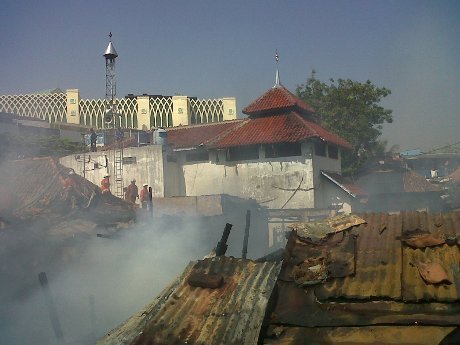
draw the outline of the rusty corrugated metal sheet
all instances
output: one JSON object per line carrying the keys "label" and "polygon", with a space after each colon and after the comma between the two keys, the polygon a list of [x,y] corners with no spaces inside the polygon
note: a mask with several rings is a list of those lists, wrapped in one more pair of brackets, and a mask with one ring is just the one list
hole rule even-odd
{"label": "rusty corrugated metal sheet", "polygon": [[[460,254],[458,246],[449,246],[445,244],[439,247],[420,249],[404,248],[403,253],[403,273],[402,277],[403,297],[404,301],[416,302],[421,301],[431,301],[454,302],[460,300],[460,275],[459,266]],[[421,278],[418,270],[416,266],[418,262],[425,262],[427,261],[440,263],[446,271],[450,281],[454,282],[450,285],[444,284],[437,285],[429,284],[425,284]]]}
{"label": "rusty corrugated metal sheet", "polygon": [[280,335],[275,339],[265,339],[264,344],[290,345],[319,344],[344,344],[348,345],[377,344],[387,344],[426,345],[439,344],[440,341],[456,328],[454,327],[416,326],[393,326],[355,327],[326,327],[316,328],[294,327],[279,327],[271,330],[272,333],[277,333]]}
{"label": "rusty corrugated metal sheet", "polygon": [[[389,298],[397,300],[407,300],[411,301],[422,300],[458,301],[460,297],[460,285],[458,269],[459,254],[457,246],[444,245],[440,247],[421,249],[413,249],[402,244],[400,239],[403,233],[407,231],[417,229],[443,233],[447,237],[458,237],[459,231],[460,213],[430,214],[423,212],[406,212],[399,214],[375,214],[361,215],[368,223],[360,226],[354,230],[358,235],[356,257],[356,274],[339,280],[332,280],[317,289],[318,296],[323,299],[344,297],[349,298],[364,299],[372,297]],[[448,286],[441,286],[435,287],[426,284],[420,276],[417,269],[414,265],[417,260],[421,261],[433,260],[443,264],[454,284]]]}
{"label": "rusty corrugated metal sheet", "polygon": [[[402,258],[401,251],[401,242],[395,238],[401,235],[402,224],[400,216],[396,215],[380,214],[368,214],[360,216],[368,223],[357,227],[355,231],[358,235],[357,242],[356,257],[356,272],[354,276],[349,276],[342,279],[335,279],[327,282],[316,290],[320,299],[340,298],[366,299],[374,297],[401,299],[401,275],[402,271],[401,262]],[[383,284],[376,284],[376,282],[386,282]]]}
{"label": "rusty corrugated metal sheet", "polygon": [[[179,279],[164,291],[146,310],[135,316],[100,340],[97,344],[101,345],[142,344],[256,344],[265,314],[268,301],[280,270],[280,264],[271,262],[257,263],[253,261],[226,257],[216,257],[191,263]],[[193,272],[222,275],[224,279],[224,283],[221,287],[213,289],[209,288],[191,287],[186,280]]]}
{"label": "rusty corrugated metal sheet", "polygon": [[[328,326],[359,326],[385,324],[412,324],[416,322],[427,325],[460,325],[460,299],[459,248],[456,242],[459,230],[460,213],[432,214],[413,212],[407,212],[399,214],[366,214],[360,215],[367,223],[329,236],[320,244],[308,244],[293,232],[286,248],[285,259],[278,283],[278,296],[271,324],[295,325],[307,327]],[[349,274],[342,278],[335,278],[330,274],[325,282],[312,286],[302,286],[291,279],[286,279],[293,265],[301,265],[304,254],[313,255],[317,252],[328,260],[337,256],[333,251],[344,250],[335,244],[345,239],[349,235],[357,235],[355,258],[355,274]],[[440,234],[451,241],[445,244],[421,249],[410,248],[402,240],[410,231],[428,231]],[[416,262],[426,262],[430,261],[440,263],[446,271],[451,284],[432,285],[425,282],[417,271]]]}

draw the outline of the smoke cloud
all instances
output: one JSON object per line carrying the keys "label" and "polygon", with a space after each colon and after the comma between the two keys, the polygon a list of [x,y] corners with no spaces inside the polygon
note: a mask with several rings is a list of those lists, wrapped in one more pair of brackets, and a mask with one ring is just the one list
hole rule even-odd
{"label": "smoke cloud", "polygon": [[[18,295],[17,291],[23,289],[24,281],[20,279],[2,285],[0,292],[0,300],[2,307],[0,314],[0,343],[13,345],[28,344],[58,344],[50,320],[44,294],[38,282],[38,274],[43,271],[47,273],[49,288],[60,322],[65,344],[91,344],[153,300],[159,292],[181,272],[189,261],[199,259],[208,253],[215,244],[203,239],[202,229],[196,228],[176,227],[171,224],[164,226],[151,221],[120,232],[110,238],[92,237],[76,237],[59,246],[65,245],[64,256],[59,256],[60,260],[67,255],[74,257],[66,264],[53,261],[53,256],[49,254],[50,261],[44,260],[38,265],[30,267],[21,276],[15,272],[8,272],[8,267],[15,271],[21,268],[13,263],[30,254],[19,250],[8,257],[3,257],[3,272],[12,277],[26,277],[29,283],[28,288]],[[42,251],[56,251],[54,245],[41,247]],[[30,229],[12,229],[8,231],[21,231],[26,232]],[[47,241],[42,236],[34,241]],[[3,236],[7,235],[3,229]]]}

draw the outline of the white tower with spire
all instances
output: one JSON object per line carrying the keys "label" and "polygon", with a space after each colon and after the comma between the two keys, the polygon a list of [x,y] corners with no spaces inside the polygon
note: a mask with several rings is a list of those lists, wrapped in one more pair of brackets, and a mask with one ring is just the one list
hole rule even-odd
{"label": "white tower with spire", "polygon": [[115,61],[118,55],[113,44],[111,40],[112,34],[110,31],[109,36],[109,43],[105,51],[104,55],[106,62],[106,93],[105,97],[106,101],[106,108],[105,115],[104,119],[106,127],[111,126],[115,127],[115,114],[117,113],[115,101],[116,93],[115,66]]}
{"label": "white tower with spire", "polygon": [[275,83],[274,87],[278,87],[280,85],[279,70],[278,66],[279,62],[279,57],[277,48],[275,54],[276,68]]}

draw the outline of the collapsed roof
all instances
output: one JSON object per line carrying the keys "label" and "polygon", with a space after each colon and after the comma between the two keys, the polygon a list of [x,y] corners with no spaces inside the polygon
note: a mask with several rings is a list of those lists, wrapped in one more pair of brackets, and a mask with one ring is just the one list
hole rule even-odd
{"label": "collapsed roof", "polygon": [[[0,186],[0,216],[8,220],[30,220],[38,217],[55,218],[67,218],[72,215],[79,217],[83,216],[76,211],[72,213],[65,199],[65,179],[71,170],[61,165],[50,157],[43,157],[3,162],[0,168],[1,181]],[[75,188],[81,199],[82,204],[78,211],[83,212],[86,219],[90,218],[97,223],[113,223],[127,221],[134,218],[134,209],[130,204],[109,194],[96,200],[88,207],[91,198],[94,192],[99,197],[99,188],[95,185],[77,174],[72,176],[77,181]]]}

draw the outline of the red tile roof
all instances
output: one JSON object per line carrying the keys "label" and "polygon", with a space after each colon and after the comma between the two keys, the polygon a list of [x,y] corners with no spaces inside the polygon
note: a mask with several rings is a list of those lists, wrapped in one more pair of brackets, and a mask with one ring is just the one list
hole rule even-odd
{"label": "red tile roof", "polygon": [[277,85],[267,91],[249,105],[243,109],[242,113],[249,115],[259,115],[267,112],[272,113],[276,111],[296,110],[302,113],[306,112],[310,113],[314,113],[314,110],[311,106],[300,99],[293,94],[282,85]]}
{"label": "red tile roof", "polygon": [[[311,138],[319,138],[327,142],[350,149],[351,144],[305,117],[314,112],[313,108],[295,96],[282,85],[277,85],[269,90],[242,111],[250,115],[249,119],[229,121],[202,125],[168,128],[168,142],[176,148],[190,148],[202,145],[209,147],[220,148],[262,144],[269,144],[287,142],[299,142]],[[251,116],[252,115],[263,115],[261,116]]]}
{"label": "red tile roof", "polygon": [[413,171],[406,171],[403,176],[403,187],[405,192],[434,192],[441,191],[440,187],[429,182],[422,176]]}
{"label": "red tile roof", "polygon": [[170,144],[175,148],[188,148],[197,147],[201,144],[204,144],[210,140],[215,139],[235,127],[239,126],[243,122],[248,120],[235,120],[231,121],[228,121],[216,123],[202,124],[199,125],[183,126],[167,128],[168,142]]}
{"label": "red tile roof", "polygon": [[316,137],[345,148],[352,148],[348,142],[333,134],[316,124],[303,118],[296,113],[292,112],[287,114],[248,119],[243,125],[235,128],[223,135],[219,139],[210,141],[208,146],[218,148],[222,148],[248,145],[263,144],[268,144],[286,142],[297,142]]}

